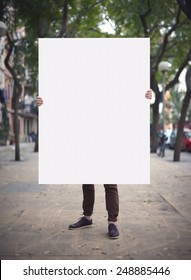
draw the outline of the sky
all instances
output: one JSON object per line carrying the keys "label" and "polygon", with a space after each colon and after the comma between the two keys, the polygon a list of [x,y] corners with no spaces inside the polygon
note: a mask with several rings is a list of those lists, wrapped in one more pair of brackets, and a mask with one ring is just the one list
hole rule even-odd
{"label": "sky", "polygon": [[105,17],[99,26],[100,29],[104,32],[108,32],[110,34],[115,34],[115,25],[113,21],[108,18],[108,21]]}

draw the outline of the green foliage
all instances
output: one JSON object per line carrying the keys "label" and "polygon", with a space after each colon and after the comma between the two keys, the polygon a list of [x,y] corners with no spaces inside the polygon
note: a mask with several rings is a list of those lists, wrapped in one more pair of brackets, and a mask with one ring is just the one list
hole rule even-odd
{"label": "green foliage", "polygon": [[185,54],[189,48],[191,40],[191,23],[181,11],[176,1],[167,1],[163,0],[159,1],[140,1],[120,0],[118,1],[108,1],[108,6],[107,8],[109,15],[116,25],[116,33],[118,37],[149,37],[151,40],[151,63],[156,73],[156,68],[161,59],[164,60],[169,60],[172,64],[175,70],[179,67]]}
{"label": "green foliage", "polygon": [[[171,90],[170,100],[171,108],[172,118],[172,122],[175,124],[177,124],[179,120],[180,116],[181,106],[182,108],[182,102],[185,95],[185,92],[181,91],[177,91],[177,90],[173,88],[172,92]],[[191,120],[191,106],[189,106],[189,109],[187,113],[187,120]]]}
{"label": "green foliage", "polygon": [[[102,20],[102,10],[103,8],[102,1],[96,1],[81,0],[77,1],[71,0],[59,0],[55,1],[51,0],[41,0],[43,1],[35,0],[6,0],[6,8],[6,17],[10,34],[17,34],[18,29],[24,26],[26,36],[23,38],[18,38],[14,60],[14,66],[17,70],[17,74],[23,78],[25,70],[23,66],[27,66],[30,70],[30,80],[28,81],[31,85],[31,90],[33,93],[36,89],[38,74],[38,38],[42,38],[46,37],[50,38],[63,37],[75,37],[80,38],[91,37],[110,37],[110,35],[101,33],[98,25]],[[66,30],[64,34],[60,33],[64,25]],[[65,11],[67,15],[64,19],[64,11]],[[63,5],[67,2],[67,6]],[[24,59],[23,63],[20,62]]]}
{"label": "green foliage", "polygon": [[[159,103],[161,95],[158,85],[162,80],[162,76],[158,69],[158,65],[161,60],[167,60],[171,63],[172,67],[170,72],[166,73],[166,80],[171,82],[168,87],[173,87],[178,80],[178,77],[184,68],[188,63],[187,55],[191,44],[191,22],[181,10],[176,0],[169,1],[163,0],[155,0],[151,1],[147,0],[81,0],[32,0],[6,0],[6,20],[10,30],[13,32],[19,27],[24,26],[26,35],[18,44],[18,52],[24,59],[24,65],[28,66],[30,70],[30,82],[34,91],[36,87],[36,82],[38,75],[38,39],[43,37],[54,38],[58,37],[64,38],[121,37],[149,37],[151,44],[151,85],[155,85],[155,91],[158,97],[155,103]],[[115,34],[111,35],[100,30],[100,24],[104,18],[108,18],[114,22],[115,30]],[[23,73],[22,65],[19,66],[19,59],[17,59],[18,63],[15,64],[19,73]]]}

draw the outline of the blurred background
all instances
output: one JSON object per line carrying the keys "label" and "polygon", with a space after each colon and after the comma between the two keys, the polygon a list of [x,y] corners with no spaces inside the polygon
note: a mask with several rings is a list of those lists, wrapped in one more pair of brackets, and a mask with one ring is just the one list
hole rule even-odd
{"label": "blurred background", "polygon": [[[150,107],[151,122],[150,129],[150,152],[156,154],[161,135],[165,133],[167,137],[166,144],[169,148],[174,149],[173,160],[180,161],[181,151],[191,152],[191,108],[190,104],[191,94],[191,0],[174,0],[170,1],[128,0],[46,0],[0,0],[0,145],[15,145],[15,160],[20,161],[20,142],[34,142],[34,151],[38,152],[38,112],[35,99],[38,94],[38,38],[115,38],[150,37],[150,86],[155,94]],[[134,114],[139,114],[134,104]],[[136,81],[139,82],[139,76]]]}

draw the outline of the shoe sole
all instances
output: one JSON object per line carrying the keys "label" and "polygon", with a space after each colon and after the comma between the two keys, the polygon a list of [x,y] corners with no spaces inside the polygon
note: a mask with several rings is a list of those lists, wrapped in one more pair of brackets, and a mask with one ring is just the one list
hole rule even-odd
{"label": "shoe sole", "polygon": [[80,229],[92,227],[94,225],[86,225],[81,227],[75,228],[68,227],[69,230],[80,230]]}
{"label": "shoe sole", "polygon": [[109,236],[110,239],[118,239],[119,237],[120,236],[112,237]]}

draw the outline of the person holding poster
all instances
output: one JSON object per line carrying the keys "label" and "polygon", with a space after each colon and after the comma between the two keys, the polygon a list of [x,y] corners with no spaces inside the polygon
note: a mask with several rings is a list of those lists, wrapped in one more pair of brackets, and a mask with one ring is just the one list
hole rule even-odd
{"label": "person holding poster", "polygon": [[[109,238],[115,239],[119,237],[119,232],[116,225],[117,219],[119,212],[119,200],[118,189],[116,184],[104,184],[105,191],[106,209],[108,213],[108,234]],[[82,206],[83,210],[83,217],[79,219],[76,223],[70,224],[69,227],[70,230],[74,230],[92,226],[93,223],[92,218],[94,204],[95,196],[95,192],[94,185],[92,184],[84,184],[83,186],[82,184],[83,198]],[[151,89],[149,89],[145,94],[146,99],[151,99],[153,94]],[[37,96],[36,101],[37,101],[37,105],[40,106],[43,104],[43,99],[39,96]]]}

